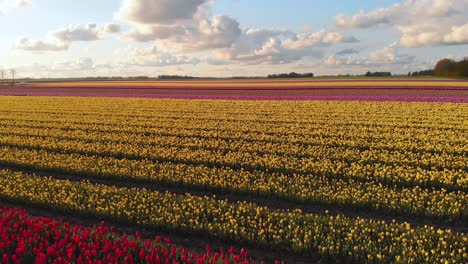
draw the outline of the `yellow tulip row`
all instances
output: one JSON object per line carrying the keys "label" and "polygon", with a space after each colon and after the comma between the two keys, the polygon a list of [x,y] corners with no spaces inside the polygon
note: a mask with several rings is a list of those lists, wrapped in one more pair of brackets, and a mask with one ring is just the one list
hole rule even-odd
{"label": "yellow tulip row", "polygon": [[317,252],[326,255],[352,256],[357,262],[370,263],[377,261],[384,263],[466,263],[468,259],[468,235],[461,233],[457,233],[428,226],[413,228],[407,223],[386,222],[367,219],[325,215],[307,214],[297,210],[289,211],[273,210],[245,202],[231,203],[211,197],[200,197],[148,191],[144,189],[119,188],[85,182],[72,182],[0,170],[0,195],[6,199],[36,204],[66,211],[110,217],[124,221],[148,226],[179,230],[187,232],[198,232],[207,233],[217,237],[253,244],[258,244],[274,248],[285,248],[300,252]]}
{"label": "yellow tulip row", "polygon": [[328,121],[324,121],[307,126],[300,124],[265,123],[243,122],[237,120],[229,121],[219,121],[214,118],[204,120],[192,118],[188,119],[176,118],[135,118],[126,116],[127,120],[122,125],[123,119],[110,116],[106,119],[100,118],[96,115],[82,116],[74,116],[67,113],[51,117],[35,113],[30,116],[12,116],[8,114],[0,115],[0,124],[5,125],[10,125],[24,126],[37,125],[52,128],[62,128],[64,123],[72,129],[83,129],[103,131],[109,130],[120,132],[132,132],[136,130],[144,130],[154,133],[171,132],[176,129],[181,129],[181,133],[189,135],[212,136],[216,133],[222,132],[224,137],[238,137],[245,139],[256,138],[260,136],[266,137],[265,140],[276,141],[284,137],[288,137],[296,142],[305,144],[310,143],[317,138],[335,138],[339,139],[376,140],[380,139],[392,142],[407,141],[414,141],[421,144],[432,137],[435,142],[448,145],[465,140],[459,130],[418,128],[410,127],[383,126],[376,124],[367,127],[357,124],[332,124]]}
{"label": "yellow tulip row", "polygon": [[[294,124],[300,127],[310,127],[318,124],[337,125],[350,125],[354,124],[366,127],[387,127],[391,126],[399,128],[405,127],[416,128],[445,129],[456,128],[463,123],[457,113],[463,111],[463,107],[456,106],[460,109],[447,109],[434,105],[426,105],[427,109],[419,112],[417,116],[409,116],[402,119],[399,111],[396,115],[386,111],[375,109],[368,111],[358,111],[366,105],[351,105],[341,102],[333,102],[334,105],[321,106],[321,102],[309,103],[308,108],[292,108],[294,102],[287,108],[283,106],[275,106],[274,102],[270,103],[277,111],[265,111],[257,106],[249,106],[242,110],[230,108],[226,101],[215,101],[218,106],[214,110],[208,101],[206,106],[191,108],[185,104],[181,106],[171,101],[167,104],[160,104],[164,106],[153,110],[147,100],[141,104],[145,106],[144,111],[132,109],[131,105],[127,104],[120,109],[116,107],[110,110],[106,110],[106,100],[112,99],[101,99],[98,109],[92,110],[90,105],[85,105],[80,108],[76,106],[72,109],[63,106],[55,107],[49,110],[45,110],[46,106],[35,105],[33,109],[24,105],[19,109],[8,107],[2,109],[2,116],[22,117],[33,116],[56,117],[60,118],[66,115],[72,117],[91,117],[105,120],[105,116],[112,116],[115,120],[129,118],[138,121],[142,121],[150,119],[173,119],[178,120],[205,119],[228,122],[233,121],[253,122],[259,126],[270,124]],[[403,105],[399,107],[413,112],[418,112],[413,105]],[[374,103],[374,107],[386,108],[393,103]],[[329,107],[333,112],[322,109],[318,111],[317,107]],[[342,111],[342,107],[354,107],[348,111]],[[440,112],[429,112],[431,107]],[[433,124],[434,120],[440,123]],[[191,102],[192,106],[198,106]],[[254,108],[255,112],[248,108]],[[58,112],[57,109],[64,110]],[[448,111],[443,113],[440,111]]]}
{"label": "yellow tulip row", "polygon": [[[61,98],[43,97],[39,98],[25,97],[21,98],[9,97],[4,97],[0,110],[14,111],[19,109],[23,111],[32,110],[42,112],[63,109],[68,112],[101,112],[119,112],[123,109],[132,113],[137,113],[143,115],[154,115],[154,113],[173,113],[194,112],[199,115],[209,114],[214,112],[227,113],[231,116],[238,113],[246,118],[253,116],[258,117],[257,112],[262,116],[269,114],[284,117],[280,119],[307,119],[311,117],[330,116],[341,116],[345,118],[372,121],[365,117],[389,117],[381,121],[399,119],[404,123],[416,122],[420,124],[420,121],[433,120],[449,121],[454,120],[460,121],[459,117],[465,113],[467,106],[459,104],[423,103],[389,102],[374,102],[300,101],[242,101],[220,100],[191,100],[189,104],[186,100],[160,99],[154,100],[129,98],[124,99],[118,98]],[[406,116],[403,120],[400,115]],[[434,127],[445,123],[441,122]],[[289,115],[294,112],[294,116]]]}
{"label": "yellow tulip row", "polygon": [[6,135],[60,138],[64,140],[75,139],[88,142],[101,141],[120,143],[138,144],[140,148],[145,145],[155,145],[161,147],[188,147],[200,149],[218,149],[224,151],[238,151],[252,153],[286,156],[315,160],[325,157],[358,163],[385,163],[401,165],[417,166],[425,168],[444,169],[464,169],[468,161],[466,157],[445,152],[441,153],[419,152],[421,153],[394,151],[383,149],[362,149],[362,147],[351,147],[344,142],[334,145],[334,143],[324,143],[323,135],[315,137],[316,143],[311,145],[293,143],[285,140],[274,142],[254,139],[259,135],[252,135],[236,137],[215,137],[212,132],[202,133],[193,131],[186,133],[179,128],[165,127],[161,129],[150,129],[134,128],[130,131],[126,130],[113,129],[109,127],[97,130],[84,126],[43,126],[33,125],[21,126],[17,124],[5,124],[0,122],[3,126],[0,129],[0,135]]}
{"label": "yellow tulip row", "polygon": [[214,113],[217,120],[235,120],[269,122],[282,123],[280,122],[298,123],[302,125],[313,124],[319,121],[326,121],[331,124],[344,124],[352,122],[362,125],[376,125],[383,124],[400,126],[427,127],[433,129],[454,127],[454,124],[463,124],[460,118],[466,115],[467,106],[460,104],[377,102],[364,102],[290,101],[277,102],[273,101],[229,101],[223,100],[201,101],[193,100],[189,103],[185,100],[159,100],[137,99],[87,98],[23,98],[5,97],[0,108],[5,113],[12,114],[16,113],[25,114],[30,113],[50,116],[65,113],[71,116],[76,115],[84,116],[89,115],[99,118],[104,118],[109,115],[122,118],[139,116],[143,119],[168,116],[181,117],[212,118]]}
{"label": "yellow tulip row", "polygon": [[[178,137],[157,138],[153,141],[140,139],[139,141],[133,137],[126,137],[119,135],[110,135],[107,141],[105,135],[89,133],[80,137],[70,136],[61,137],[55,133],[51,136],[34,136],[34,130],[30,134],[22,135],[0,135],[0,145],[13,146],[89,155],[111,156],[121,158],[160,161],[168,161],[238,169],[242,168],[249,171],[268,171],[288,175],[292,174],[326,176],[332,178],[342,178],[393,185],[432,187],[455,189],[468,189],[468,175],[464,171],[468,159],[462,156],[454,157],[451,166],[456,168],[445,167],[442,161],[445,155],[413,155],[414,161],[429,165],[440,160],[443,165],[437,165],[436,169],[428,168],[406,164],[392,164],[392,159],[384,160],[392,155],[370,151],[354,153],[354,159],[340,155],[347,152],[325,148],[317,151],[317,157],[312,153],[305,157],[299,157],[274,154],[244,151],[242,144],[237,152],[229,148],[230,142],[223,146],[218,142],[209,143],[195,142],[189,139],[184,143],[184,139],[179,140]],[[252,143],[251,150],[257,149],[256,145]],[[407,163],[411,163],[408,159],[402,158]],[[235,149],[235,142],[231,147]]]}
{"label": "yellow tulip row", "polygon": [[[228,132],[237,131],[252,133],[270,133],[289,135],[294,135],[297,139],[309,139],[303,134],[320,135],[330,137],[345,137],[350,135],[354,138],[361,139],[369,138],[374,139],[384,139],[392,141],[399,140],[407,140],[426,141],[430,139],[437,142],[442,141],[446,143],[463,140],[463,136],[459,134],[462,124],[449,123],[452,126],[437,129],[436,125],[420,127],[420,124],[414,125],[399,125],[396,121],[383,125],[384,121],[378,119],[371,123],[363,124],[355,120],[344,122],[340,120],[344,116],[339,116],[339,121],[323,119],[316,120],[310,117],[310,122],[295,120],[288,122],[282,122],[276,119],[277,116],[270,116],[275,118],[262,122],[256,119],[219,119],[219,113],[214,112],[210,115],[200,117],[194,113],[181,113],[177,116],[156,113],[152,115],[133,115],[129,113],[118,115],[114,113],[83,113],[75,115],[68,112],[63,113],[55,111],[50,113],[30,112],[13,115],[6,111],[0,116],[2,120],[7,119],[18,121],[39,121],[74,122],[88,120],[94,120],[99,122],[89,122],[97,125],[106,124],[115,126],[125,120],[124,126],[146,125],[159,126],[164,123],[185,129],[198,130],[205,128],[214,128]],[[219,128],[219,123],[223,124]]]}
{"label": "yellow tulip row", "polygon": [[[117,118],[113,115],[98,115],[74,116],[67,113],[60,113],[60,119],[56,115],[50,116],[41,116],[37,119],[36,113],[29,113],[36,119],[23,119],[23,122],[45,121],[46,119],[70,127],[70,122],[75,119],[81,122],[89,120],[85,123],[101,126],[103,122],[109,125],[103,129],[111,127],[125,127],[127,131],[140,130],[142,126],[148,126],[143,130],[150,131],[154,130],[155,123],[163,131],[171,133],[171,129],[189,130],[193,136],[199,134],[203,136],[228,137],[237,131],[243,131],[240,136],[247,140],[273,141],[281,143],[285,141],[300,144],[317,144],[318,137],[321,144],[357,147],[361,149],[378,148],[391,149],[404,151],[433,152],[452,152],[457,153],[466,152],[466,140],[463,136],[463,125],[459,125],[453,129],[444,129],[438,130],[434,128],[415,129],[413,126],[409,127],[404,126],[399,128],[395,124],[384,127],[379,126],[382,120],[375,120],[372,126],[363,126],[359,124],[347,123],[333,124],[334,121],[325,120],[320,123],[315,123],[300,129],[304,122],[294,121],[294,123],[278,123],[276,119],[266,124],[253,120],[246,124],[241,120],[235,120],[228,122],[220,121],[215,118],[220,113],[214,113],[202,120],[185,113],[181,120],[172,118],[168,119],[156,117],[159,113],[152,117],[137,118],[127,114],[121,118]],[[7,114],[4,117],[14,121],[14,125],[18,125],[21,119]],[[211,128],[211,131],[203,132],[207,128]],[[108,120],[114,120],[110,124]],[[166,125],[161,127],[161,123]]]}
{"label": "yellow tulip row", "polygon": [[273,173],[261,171],[234,170],[229,168],[211,167],[169,162],[155,162],[148,160],[116,159],[118,158],[57,153],[44,150],[34,150],[6,147],[0,147],[0,163],[36,170],[54,171],[65,174],[85,175],[94,178],[105,178],[128,182],[139,181],[185,186],[195,186],[199,188],[250,194],[307,203],[338,205],[347,207],[364,208],[384,211],[391,214],[400,215],[418,215],[438,218],[451,219],[468,218],[468,194],[461,191],[454,191],[423,189],[418,186],[411,188],[396,188],[370,182],[365,183],[352,180],[332,179],[322,176]]}
{"label": "yellow tulip row", "polygon": [[[334,145],[339,144],[367,149],[380,148],[407,151],[466,153],[466,140],[463,131],[468,128],[462,121],[467,109],[463,104],[393,103],[318,102],[264,102],[196,101],[170,100],[96,99],[84,100],[79,98],[67,99],[66,106],[62,99],[53,99],[58,102],[50,103],[50,98],[38,100],[29,98],[20,100],[15,98],[8,98],[16,104],[5,104],[4,118],[16,119],[38,117],[42,120],[53,120],[69,126],[69,121],[90,121],[94,124],[108,123],[110,126],[134,129],[133,125],[147,125],[151,131],[154,125],[166,124],[165,129],[172,125],[175,129],[192,128],[192,132],[199,133],[203,126],[220,130],[217,132],[209,131],[209,135],[218,137],[232,134],[231,130],[235,129],[243,131],[246,139],[274,140],[281,143],[286,141],[301,144],[316,144],[317,136],[324,137],[320,142]],[[28,109],[34,109],[30,112],[24,112]],[[42,109],[49,108],[49,112]]]}

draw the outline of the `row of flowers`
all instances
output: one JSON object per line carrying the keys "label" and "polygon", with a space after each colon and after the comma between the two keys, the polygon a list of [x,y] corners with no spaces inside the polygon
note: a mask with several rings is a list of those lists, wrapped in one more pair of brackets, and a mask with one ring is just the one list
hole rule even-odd
{"label": "row of flowers", "polygon": [[246,193],[276,199],[328,205],[334,205],[384,211],[389,214],[400,215],[417,215],[450,220],[468,218],[468,194],[462,191],[431,190],[418,187],[396,188],[370,182],[361,182],[352,180],[332,179],[325,176],[301,175],[294,174],[289,175],[259,171],[236,170],[228,168],[222,168],[167,162],[160,163],[147,160],[140,160],[120,159],[109,157],[89,156],[78,154],[65,154],[43,150],[26,149],[6,147],[0,147],[0,163],[27,169],[58,172],[65,175],[72,174],[95,179],[106,179],[122,181],[130,183],[145,182],[157,184],[166,184],[215,190],[222,192]]}
{"label": "row of flowers", "polygon": [[247,202],[232,203],[212,197],[202,197],[155,192],[137,188],[122,188],[82,182],[72,182],[1,170],[0,175],[0,194],[6,199],[36,204],[74,213],[103,216],[144,226],[162,228],[187,232],[211,234],[216,237],[251,244],[267,246],[273,249],[288,249],[298,252],[315,252],[325,255],[352,257],[356,262],[407,263],[466,263],[468,259],[468,235],[461,233],[454,233],[449,229],[436,229],[430,226],[414,228],[408,223],[386,222],[367,219],[304,213],[299,210],[273,210]]}
{"label": "row of flowers", "polygon": [[220,101],[208,102],[172,100],[114,99],[92,98],[84,99],[76,98],[70,99],[28,98],[14,99],[5,100],[0,121],[3,126],[0,130],[2,144],[15,144],[27,147],[50,148],[87,154],[100,154],[134,159],[167,160],[232,167],[290,174],[309,174],[402,186],[415,186],[451,189],[468,189],[468,178],[464,172],[466,168],[466,141],[462,132],[466,127],[461,118],[465,109],[465,105],[416,103],[412,104],[391,103],[309,102],[240,102]]}
{"label": "row of flowers", "polygon": [[[120,112],[101,109],[95,111],[63,109],[64,113],[56,110],[44,111],[37,109],[16,110],[6,109],[0,115],[2,124],[12,124],[25,125],[38,124],[61,128],[60,124],[65,123],[73,128],[78,126],[88,130],[96,130],[128,132],[134,132],[143,129],[155,133],[168,131],[181,132],[188,135],[212,136],[217,132],[222,132],[225,137],[229,138],[233,136],[245,139],[255,139],[262,135],[265,139],[282,143],[277,139],[286,136],[294,136],[294,142],[305,144],[312,143],[316,137],[339,138],[347,138],[351,136],[355,139],[364,140],[378,140],[393,142],[402,141],[412,141],[419,144],[421,150],[437,150],[433,147],[420,145],[429,138],[434,142],[450,145],[452,140],[457,141],[464,138],[456,130],[464,123],[450,117],[444,122],[433,120],[424,121],[419,119],[404,123],[397,117],[385,119],[381,116],[361,113],[362,116],[353,115],[343,116],[336,114],[316,116],[304,109],[308,115],[306,119],[295,115],[289,122],[287,118],[282,121],[282,112],[265,113],[265,117],[276,118],[263,120],[244,118],[252,114],[248,112],[233,113],[229,112],[223,113],[227,118],[218,116],[211,112],[200,114],[201,110],[180,110],[160,109],[151,114],[145,113],[133,113],[127,109]],[[460,111],[464,109],[450,109],[451,113],[455,111]],[[442,120],[445,116],[440,113],[437,113]],[[122,120],[128,121],[122,125]],[[262,114],[257,112],[257,116]]]}
{"label": "row of flowers", "polygon": [[201,253],[191,251],[185,248],[172,243],[170,238],[160,237],[153,239],[143,239],[138,231],[133,237],[115,232],[113,227],[108,227],[103,221],[100,226],[88,227],[75,225],[45,217],[31,217],[24,209],[4,207],[0,209],[0,262],[4,264],[15,263],[33,263],[37,264],[54,263],[64,264],[69,263],[97,263],[101,264],[108,263],[152,263],[156,264],[171,263],[221,264],[236,263],[252,263],[246,250],[242,249],[238,252],[232,247],[226,250],[222,248],[218,251],[212,250],[210,246],[206,245],[206,251]]}
{"label": "row of flowers", "polygon": [[[115,130],[132,132],[144,129],[146,132],[171,131],[187,133],[192,135],[223,136],[239,136],[244,139],[267,140],[282,143],[285,137],[292,142],[303,144],[313,144],[317,137],[330,138],[330,143],[341,143],[337,139],[354,139],[351,143],[360,143],[360,146],[378,148],[376,147],[392,148],[396,144],[403,150],[408,150],[456,152],[463,151],[463,135],[459,133],[464,126],[459,117],[465,110],[463,105],[446,109],[438,105],[424,105],[427,109],[420,109],[416,118],[412,117],[390,116],[392,114],[381,110],[377,113],[359,112],[358,106],[352,106],[357,113],[344,111],[339,103],[327,107],[340,112],[336,113],[323,114],[321,110],[319,115],[310,111],[315,109],[293,109],[298,112],[292,116],[286,109],[279,108],[277,112],[268,112],[262,113],[261,109],[248,109],[243,112],[235,113],[223,109],[216,109],[210,112],[204,112],[203,108],[183,110],[173,109],[179,105],[169,105],[164,109],[150,109],[142,101],[143,107],[147,112],[141,113],[128,108],[117,110],[106,110],[104,98],[98,105],[105,109],[90,110],[88,106],[84,109],[70,109],[64,106],[48,111],[43,111],[39,108],[15,110],[5,109],[0,116],[2,122],[21,124],[45,123],[49,125],[64,124],[72,128],[78,124],[85,125],[87,129]],[[410,108],[406,105],[392,105],[401,109],[412,110],[416,106],[411,103]],[[293,103],[288,107],[295,107]],[[432,144],[426,145],[429,140]]]}
{"label": "row of flowers", "polygon": [[[384,135],[373,135],[391,137],[388,133],[393,127],[397,133],[396,136],[404,138],[405,130],[424,131],[433,132],[455,128],[463,124],[460,118],[467,107],[462,104],[395,103],[322,102],[277,102],[217,101],[124,99],[98,98],[11,98],[3,97],[2,104],[2,117],[14,117],[17,121],[33,119],[38,117],[42,120],[59,120],[66,119],[70,122],[99,120],[98,124],[120,124],[116,122],[124,120],[129,121],[121,126],[148,124],[156,127],[169,121],[174,121],[176,125],[183,122],[192,123],[198,128],[212,125],[214,121],[227,125],[240,124],[234,131],[241,131],[245,129],[250,132],[262,131],[266,128],[270,128],[269,132],[285,133],[298,132],[310,132],[314,134],[318,132],[310,129],[318,128],[333,129],[326,133],[337,134],[341,131],[382,131]],[[425,134],[408,135],[419,140],[427,139]],[[197,123],[196,120],[207,120],[212,122],[208,123]],[[294,125],[294,130],[287,130],[287,125]],[[163,123],[153,123],[158,120]],[[252,125],[252,130],[248,129]]]}
{"label": "row of flowers", "polygon": [[[0,144],[13,144],[45,148],[53,146],[66,150],[84,153],[92,153],[101,152],[110,155],[131,158],[159,160],[165,158],[188,160],[188,158],[176,153],[190,151],[192,155],[189,159],[194,162],[215,162],[232,166],[234,161],[243,161],[239,166],[250,167],[266,170],[281,172],[292,172],[306,174],[325,174],[331,177],[352,178],[389,184],[417,185],[424,187],[468,188],[468,179],[464,178],[461,172],[466,167],[467,157],[443,152],[442,153],[420,152],[380,149],[364,149],[354,143],[343,143],[350,140],[335,139],[335,143],[325,143],[322,137],[317,137],[314,145],[307,145],[291,143],[286,138],[280,143],[255,141],[255,138],[247,139],[236,138],[230,139],[220,138],[213,135],[195,136],[179,132],[162,132],[146,135],[145,129],[130,133],[115,131],[93,131],[80,127],[53,128],[47,127],[36,128],[32,126],[19,127],[16,125],[4,126],[0,130]],[[337,169],[332,171],[323,167],[328,165]]]}

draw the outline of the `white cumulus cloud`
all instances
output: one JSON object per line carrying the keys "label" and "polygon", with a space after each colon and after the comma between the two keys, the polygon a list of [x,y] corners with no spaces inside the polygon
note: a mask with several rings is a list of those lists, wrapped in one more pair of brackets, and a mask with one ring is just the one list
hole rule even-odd
{"label": "white cumulus cloud", "polygon": [[103,26],[99,26],[96,24],[88,24],[86,25],[70,25],[57,30],[48,34],[45,40],[34,40],[27,37],[21,38],[15,45],[16,49],[36,52],[59,51],[68,50],[72,42],[88,42],[100,40],[99,34],[102,32],[111,33],[118,33],[120,30],[120,26],[116,24],[108,24]]}
{"label": "white cumulus cloud", "polygon": [[465,27],[468,22],[468,16],[465,14],[468,9],[468,1],[464,0],[405,0],[400,3],[384,8],[373,10],[367,13],[361,11],[353,15],[348,15],[340,14],[335,17],[335,26],[342,29],[357,28],[370,28],[380,26],[395,27],[400,33],[400,43],[405,46],[410,47],[463,44],[468,44],[468,40]]}
{"label": "white cumulus cloud", "polygon": [[327,57],[324,61],[325,65],[331,66],[354,67],[369,67],[370,69],[375,68],[394,68],[397,64],[400,69],[402,65],[410,65],[415,63],[416,61],[415,57],[410,55],[405,54],[401,54],[398,50],[399,48],[398,44],[394,43],[374,51],[370,53],[368,57],[358,57],[354,55],[350,55],[346,57],[338,57],[335,55],[331,55]]}
{"label": "white cumulus cloud", "polygon": [[338,32],[331,32],[323,31],[297,34],[291,31],[279,30],[253,29],[249,29],[243,32],[239,39],[232,47],[220,50],[218,53],[222,59],[245,64],[284,64],[298,61],[304,58],[310,57],[317,58],[322,58],[325,48],[333,44],[354,42],[359,41],[353,37],[346,36]]}
{"label": "white cumulus cloud", "polygon": [[119,24],[110,23],[108,24],[107,24],[102,27],[102,31],[106,33],[112,34],[115,33],[119,33],[121,32],[121,28]]}
{"label": "white cumulus cloud", "polygon": [[135,29],[127,35],[132,39],[141,42],[158,40],[162,45],[174,50],[181,52],[194,52],[198,51],[229,47],[238,39],[241,34],[241,30],[240,25],[237,20],[227,16],[219,16],[207,17],[204,12],[200,12],[188,23],[184,23],[173,25],[169,25],[159,24],[155,25],[143,24],[137,25]]}
{"label": "white cumulus cloud", "polygon": [[96,24],[89,24],[85,26],[79,25],[71,25],[67,27],[61,29],[52,33],[52,37],[62,42],[67,43],[78,41],[94,41],[99,39],[98,34],[98,29]]}
{"label": "white cumulus cloud", "polygon": [[16,48],[19,49],[29,51],[39,52],[52,51],[60,51],[67,50],[69,47],[68,43],[65,43],[54,40],[49,40],[45,41],[39,40],[32,40],[28,38],[23,38],[19,40],[20,41],[16,44]]}
{"label": "white cumulus cloud", "polygon": [[163,51],[159,50],[156,46],[153,46],[149,48],[133,48],[121,49],[116,51],[116,55],[125,59],[119,64],[130,66],[159,67],[171,66],[188,64],[192,64],[194,65],[200,63],[200,59],[183,55],[175,55],[168,52]]}
{"label": "white cumulus cloud", "polygon": [[211,50],[215,57],[205,61],[210,65],[224,65],[228,62],[244,64],[284,64],[300,60],[306,57],[321,57],[323,53],[323,48],[338,43],[347,43],[358,42],[356,38],[332,31],[321,31],[313,33],[309,32],[299,34],[289,30],[279,29],[269,29],[243,28],[237,20],[231,17],[222,15],[211,15],[209,0],[193,0],[189,1],[177,0],[158,0],[154,1],[138,0],[126,0],[117,15],[120,19],[130,23],[134,29],[126,35],[131,39],[140,42],[147,42],[154,41],[161,48],[179,53],[192,53]]}
{"label": "white cumulus cloud", "polygon": [[200,6],[209,0],[124,0],[123,4],[117,15],[117,17],[128,22],[146,24],[170,24],[178,22],[181,20],[190,20],[195,14]]}

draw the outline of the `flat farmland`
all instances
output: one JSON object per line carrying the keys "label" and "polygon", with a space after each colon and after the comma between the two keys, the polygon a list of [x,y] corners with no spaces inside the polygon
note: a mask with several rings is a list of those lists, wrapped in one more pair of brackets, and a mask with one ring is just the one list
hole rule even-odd
{"label": "flat farmland", "polygon": [[40,82],[8,88],[4,87],[0,90],[0,94],[7,95],[61,96],[91,96],[124,97],[171,98],[226,99],[265,99],[276,100],[280,99],[295,100],[332,100],[401,101],[430,101],[453,102],[468,102],[468,80],[418,79],[316,79],[294,80],[279,80],[255,79],[253,80],[200,80],[194,81],[190,80],[178,81],[104,81],[90,82],[86,81],[68,82]]}
{"label": "flat farmland", "polygon": [[[109,262],[163,263],[167,260],[191,263],[310,263],[468,263],[468,82],[439,80],[423,81],[397,80],[316,80],[301,81],[280,80],[129,82],[67,82],[34,83],[13,88],[2,88],[0,99],[0,205],[8,206],[0,211],[0,234],[15,241],[8,246],[0,243],[0,253],[19,251],[22,255],[33,248],[19,246],[28,241],[40,241],[35,252],[44,252],[45,261],[61,254],[75,260],[79,254],[67,248],[89,251],[89,260]],[[50,257],[44,241],[56,243]],[[18,242],[21,231],[30,235]],[[44,230],[36,236],[26,230]],[[153,238],[156,233],[172,239]],[[108,229],[108,225],[116,225],[118,230]],[[60,220],[43,219],[41,215]],[[80,225],[75,230],[69,223]]]}

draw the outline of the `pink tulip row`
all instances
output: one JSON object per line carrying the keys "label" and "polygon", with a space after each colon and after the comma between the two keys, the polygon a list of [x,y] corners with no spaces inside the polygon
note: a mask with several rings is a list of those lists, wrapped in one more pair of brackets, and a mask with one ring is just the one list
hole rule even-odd
{"label": "pink tulip row", "polygon": [[10,92],[0,92],[1,94],[6,95],[42,96],[67,96],[90,97],[113,97],[136,98],[162,98],[185,99],[208,99],[231,100],[313,100],[336,101],[386,101],[409,102],[438,102],[461,103],[468,103],[468,96],[420,96],[416,95],[410,96],[386,95],[227,95],[193,94],[162,94],[128,93],[100,93],[78,92],[32,92],[26,93]]}

